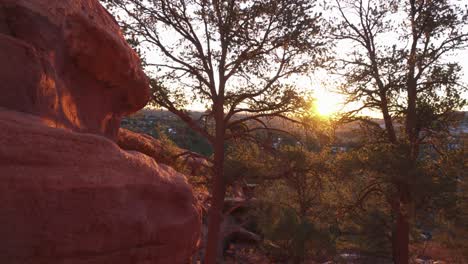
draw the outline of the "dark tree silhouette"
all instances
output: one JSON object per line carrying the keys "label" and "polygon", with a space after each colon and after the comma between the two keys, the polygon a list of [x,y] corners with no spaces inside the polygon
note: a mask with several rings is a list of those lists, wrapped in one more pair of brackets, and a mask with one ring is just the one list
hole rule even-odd
{"label": "dark tree silhouette", "polygon": [[[112,0],[105,1],[110,9],[116,14],[133,43],[138,44],[142,53],[146,48],[159,53],[161,61],[154,62],[147,56],[146,61],[146,68],[153,81],[153,103],[163,107],[174,113],[190,127],[208,139],[214,150],[212,188],[211,186],[212,202],[209,214],[205,263],[212,264],[216,262],[226,185],[223,171],[225,142],[233,138],[248,138],[250,132],[269,128],[265,118],[273,117],[294,121],[290,114],[304,109],[305,101],[295,88],[281,81],[292,75],[304,73],[312,69],[322,55],[323,45],[318,37],[320,17],[314,10],[314,1],[306,0],[177,0]],[[193,102],[199,102],[205,104],[207,111],[200,121],[195,119],[183,108]]]}
{"label": "dark tree silhouette", "polygon": [[440,0],[422,0],[388,1],[371,0],[345,1],[337,0],[334,9],[338,15],[332,19],[334,39],[339,41],[337,45],[347,45],[354,48],[343,56],[338,55],[331,68],[345,79],[341,91],[348,96],[348,102],[361,102],[362,106],[350,112],[344,118],[348,120],[364,119],[358,115],[365,109],[380,112],[385,122],[384,129],[370,120],[365,121],[384,134],[384,141],[405,150],[403,155],[407,165],[399,171],[401,175],[391,175],[391,181],[396,191],[391,196],[391,207],[394,220],[392,238],[393,258],[395,263],[408,263],[409,253],[409,239],[413,187],[412,182],[418,173],[417,166],[421,145],[429,144],[434,137],[447,134],[454,118],[454,110],[461,109],[466,103],[461,96],[466,89],[460,82],[461,67],[450,60],[455,51],[468,47],[467,12],[450,1]]}

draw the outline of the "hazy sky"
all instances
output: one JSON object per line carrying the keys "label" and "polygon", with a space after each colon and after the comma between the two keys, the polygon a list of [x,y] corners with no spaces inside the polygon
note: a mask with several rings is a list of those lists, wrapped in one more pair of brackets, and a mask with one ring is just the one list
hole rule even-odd
{"label": "hazy sky", "polygon": [[[328,75],[325,71],[317,71],[314,75],[301,77],[295,77],[290,81],[303,88],[313,90],[317,100],[318,110],[324,114],[329,114],[329,113],[338,111],[343,108],[341,104],[344,100],[344,98],[338,94],[332,92],[334,89],[333,85],[329,80],[333,80],[333,76]],[[468,85],[468,50],[463,50],[450,59],[459,62],[462,66],[463,80],[466,85]],[[156,52],[147,52],[147,57],[150,62],[162,63],[162,58],[160,58]],[[173,33],[165,33],[164,39],[169,44],[174,44],[176,40]],[[188,107],[193,110],[203,110],[204,106],[199,103],[194,103]],[[345,46],[343,49],[343,54],[349,51],[349,46]],[[392,42],[394,41],[394,37],[391,36],[387,38]],[[370,112],[364,114],[366,114],[375,116],[379,114],[376,113],[368,113]],[[463,97],[468,99],[468,93],[464,93]],[[328,85],[323,85],[323,83],[328,83]],[[337,53],[341,53],[340,49]],[[468,110],[466,106],[464,110]]]}

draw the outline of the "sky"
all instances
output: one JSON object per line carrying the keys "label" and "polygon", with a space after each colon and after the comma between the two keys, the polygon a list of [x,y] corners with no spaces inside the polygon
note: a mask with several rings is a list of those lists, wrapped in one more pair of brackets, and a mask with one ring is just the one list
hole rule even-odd
{"label": "sky", "polygon": [[[352,108],[352,106],[344,106],[345,97],[335,92],[337,90],[329,80],[333,77],[323,70],[318,70],[315,74],[299,77],[301,78],[296,77],[291,81],[300,88],[304,88],[310,91],[312,91],[316,100],[316,108],[319,114],[325,116],[329,116],[341,111]],[[462,72],[463,76],[462,79],[465,84],[468,85],[468,50],[461,50],[456,57],[454,56],[453,60],[459,62],[462,67]],[[187,107],[189,110],[198,111],[204,111],[205,107],[202,103],[193,103]],[[151,61],[157,61],[161,60],[156,53],[150,53],[146,55],[149,57]],[[367,111],[364,114],[374,117],[380,117],[379,113]],[[468,93],[464,92],[463,97],[468,100]],[[468,111],[467,105],[463,110]]]}
{"label": "sky", "polygon": [[[319,114],[326,116],[331,115],[344,109],[354,108],[351,106],[344,107],[343,103],[346,99],[341,95],[334,92],[335,88],[332,81],[334,77],[319,69],[317,72],[308,76],[296,77],[292,78],[292,80],[288,80],[288,82],[292,82],[300,88],[304,88],[310,91],[313,91],[314,96],[316,99],[316,108]],[[463,50],[451,58],[454,61],[459,62],[463,69],[462,72],[463,76],[462,79],[464,83],[468,85],[468,50]],[[161,62],[162,60],[156,52],[147,52],[147,58],[152,62]],[[193,103],[187,107],[191,110],[202,111],[204,110],[204,105],[200,103]],[[164,39],[170,43],[175,41],[174,36],[170,34],[165,34]],[[375,117],[379,117],[379,113],[369,112],[362,113]],[[468,93],[464,93],[462,97],[468,99]],[[344,50],[342,51],[338,51],[339,53],[343,52],[343,54],[350,50]],[[468,110],[467,106],[462,110]],[[349,49],[347,46],[345,49]]]}
{"label": "sky", "polygon": [[[319,75],[315,77],[315,81],[309,88],[314,91],[315,96],[317,100],[317,109],[320,114],[326,116],[332,115],[343,110],[350,109],[343,105],[345,97],[337,93],[333,92],[334,87],[326,84],[322,84],[322,82],[330,77],[325,72],[325,76],[319,74]],[[462,82],[468,87],[468,48],[467,50],[463,50],[458,53],[457,56],[454,56],[453,60],[459,63],[462,67]],[[374,117],[380,117],[380,113],[368,111],[362,114],[368,115]],[[467,100],[468,100],[468,92],[466,92],[461,96]],[[468,111],[468,106],[465,106],[463,111]],[[314,77],[311,77],[311,80],[314,81]]]}

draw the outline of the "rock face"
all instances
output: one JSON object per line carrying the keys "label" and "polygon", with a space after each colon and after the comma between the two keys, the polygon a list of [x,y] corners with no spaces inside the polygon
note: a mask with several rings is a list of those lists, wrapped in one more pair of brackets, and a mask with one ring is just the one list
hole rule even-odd
{"label": "rock face", "polygon": [[115,142],[121,116],[137,110],[145,105],[149,91],[146,79],[139,65],[139,60],[123,39],[115,21],[99,4],[97,0],[0,0],[0,263],[17,264],[92,264],[110,263],[115,264],[144,263],[169,264],[186,263],[195,250],[199,239],[201,222],[199,210],[191,189],[184,176],[171,168],[140,152],[122,150]]}
{"label": "rock face", "polygon": [[141,153],[123,151],[115,143],[101,136],[73,132],[46,126],[41,119],[23,113],[1,110],[0,115],[0,235],[0,263],[184,263],[191,255],[198,240],[200,221],[195,201],[190,188],[183,176],[167,166],[158,164],[151,158]]}
{"label": "rock face", "polygon": [[119,28],[112,16],[95,0],[0,0],[0,93],[0,107],[33,114],[49,121],[49,125],[68,128],[78,131],[101,134],[111,138],[116,137],[122,116],[142,108],[148,100],[149,92],[146,78],[140,67],[139,59],[126,43],[121,35]]}
{"label": "rock face", "polygon": [[141,152],[151,157],[160,162],[169,165],[183,164],[186,173],[190,175],[203,176],[208,174],[208,171],[211,166],[210,162],[206,159],[197,154],[180,148],[174,145],[170,146],[165,145],[159,140],[147,135],[134,132],[120,127],[118,134],[117,143],[122,149]]}
{"label": "rock face", "polygon": [[118,134],[117,143],[122,149],[136,151],[143,153],[157,160],[165,159],[169,158],[169,150],[166,150],[162,143],[154,138],[148,135],[137,133],[124,128],[120,128]]}

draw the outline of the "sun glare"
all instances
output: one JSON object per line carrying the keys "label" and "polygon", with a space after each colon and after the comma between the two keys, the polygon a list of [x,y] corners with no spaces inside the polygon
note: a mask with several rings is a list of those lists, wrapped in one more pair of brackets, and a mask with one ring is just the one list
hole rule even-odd
{"label": "sun glare", "polygon": [[315,107],[314,107],[317,114],[323,117],[329,117],[340,112],[342,107],[342,103],[343,101],[341,97],[337,94],[333,93],[322,88],[323,89],[317,89],[314,94],[316,100],[315,103]]}
{"label": "sun glare", "polygon": [[332,115],[336,112],[333,106],[333,102],[332,102],[329,100],[317,100],[316,103],[315,109],[317,113],[321,116],[327,117]]}

